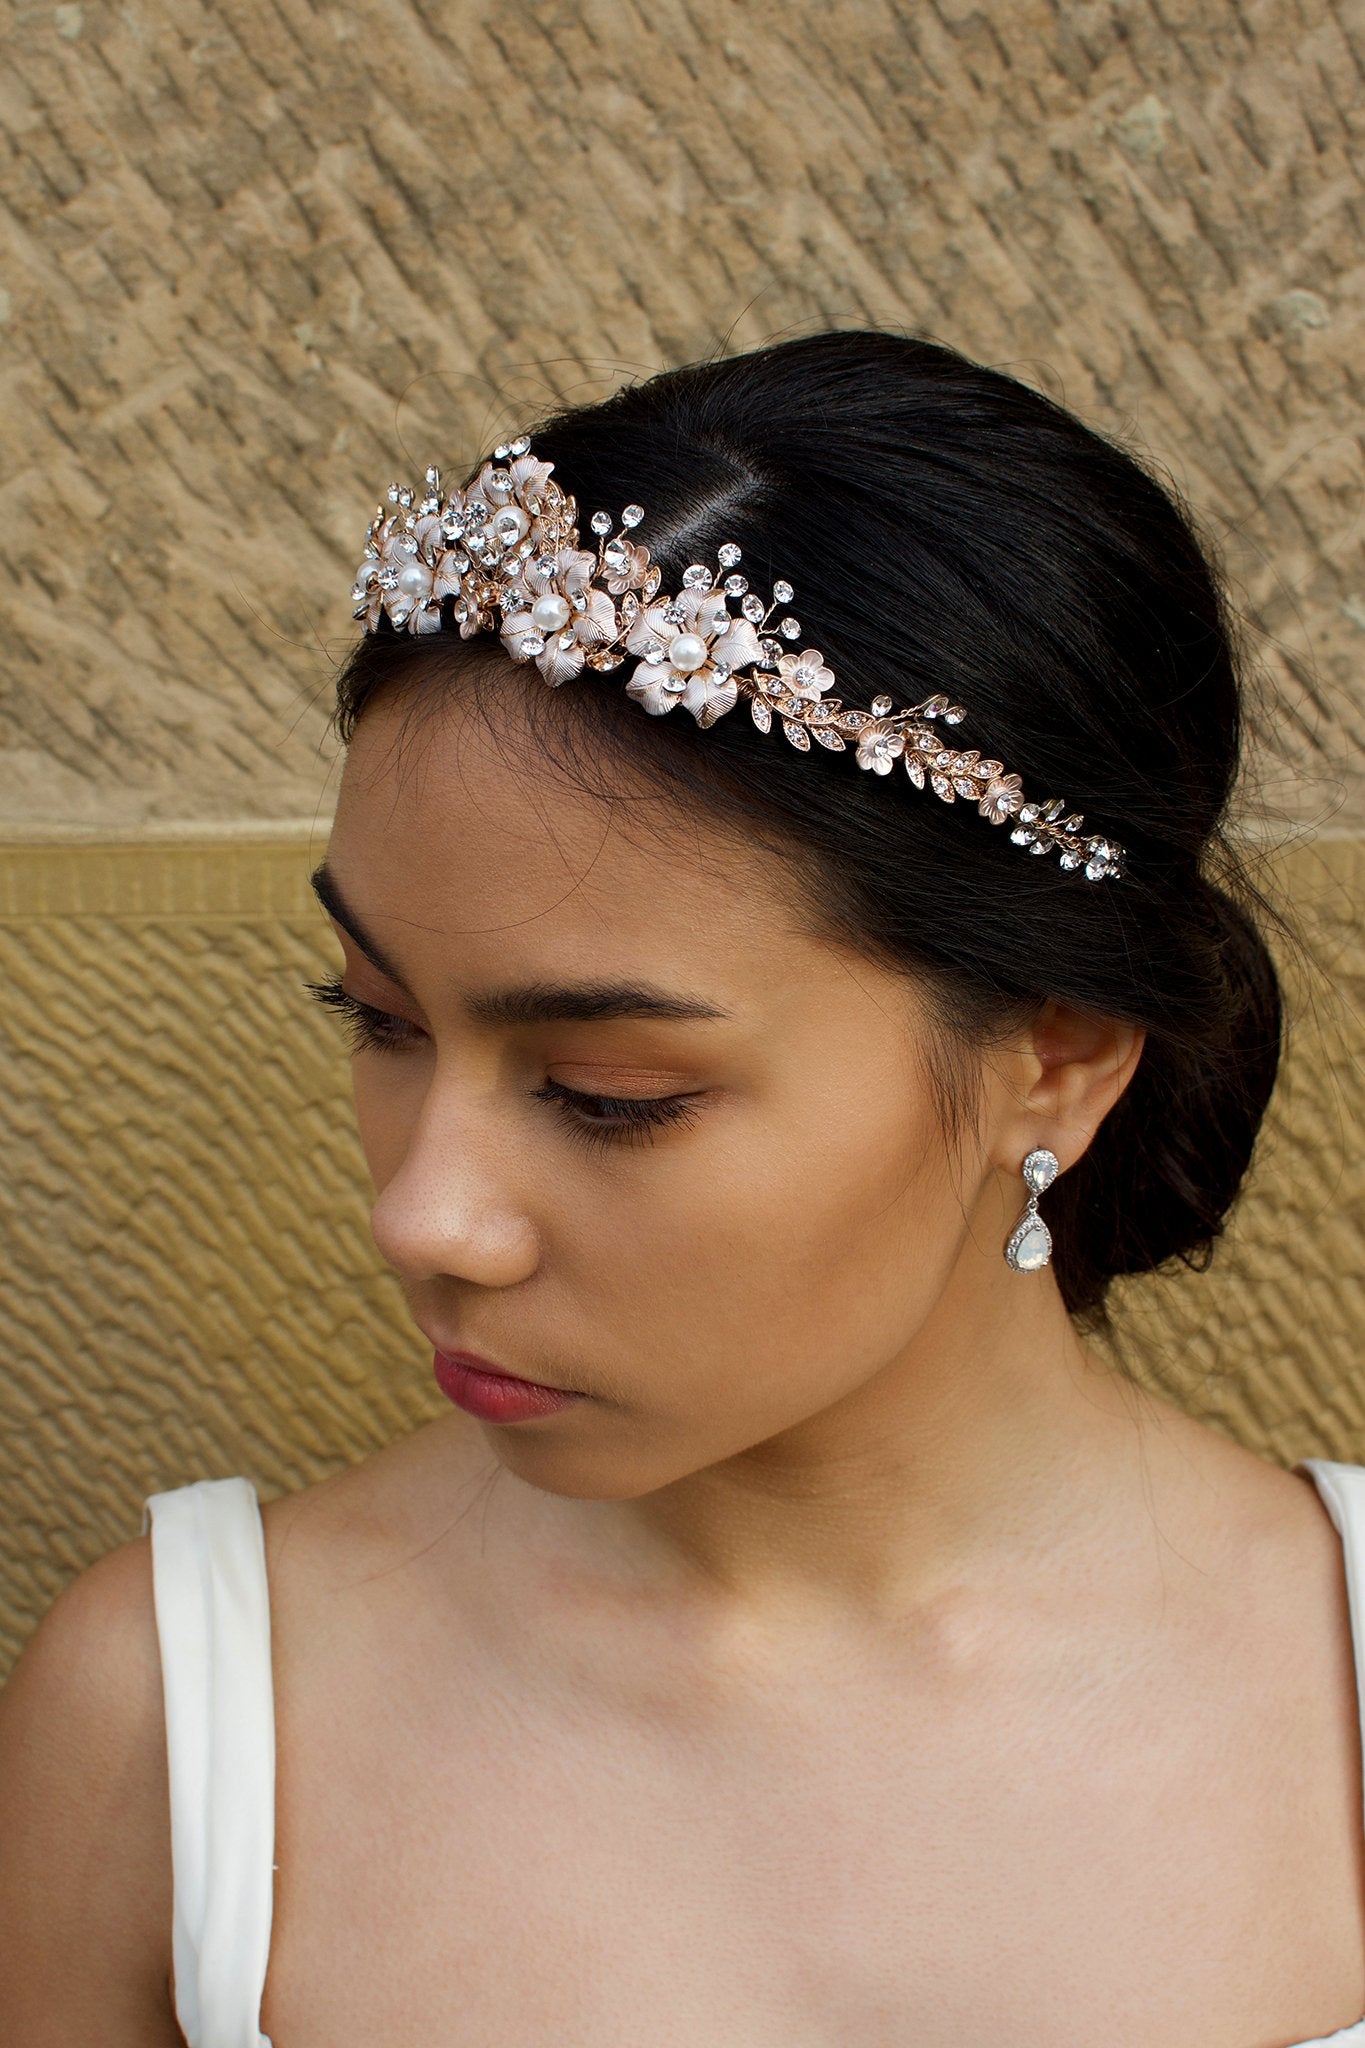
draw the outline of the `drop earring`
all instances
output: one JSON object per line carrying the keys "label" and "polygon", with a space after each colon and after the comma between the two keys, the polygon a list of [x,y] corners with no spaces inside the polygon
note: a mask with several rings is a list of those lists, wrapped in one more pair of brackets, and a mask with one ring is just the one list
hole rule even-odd
{"label": "drop earring", "polygon": [[1055,1154],[1046,1148],[1036,1148],[1027,1155],[1022,1166],[1022,1174],[1029,1191],[1027,1206],[1005,1247],[1005,1261],[1014,1271],[1029,1272],[1040,1270],[1049,1263],[1052,1251],[1051,1235],[1039,1212],[1039,1197],[1054,1181],[1059,1170],[1059,1162]]}

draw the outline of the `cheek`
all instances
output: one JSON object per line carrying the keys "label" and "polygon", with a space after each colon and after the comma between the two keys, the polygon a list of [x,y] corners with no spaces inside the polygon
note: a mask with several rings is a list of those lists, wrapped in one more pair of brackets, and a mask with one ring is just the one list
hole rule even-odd
{"label": "cheek", "polygon": [[946,1284],[968,1228],[961,1190],[931,1107],[917,1093],[904,1088],[870,1089],[858,1100],[807,1093],[757,1121],[738,1116],[733,1127],[659,1153],[657,1172],[638,1181],[634,1204],[611,1202],[586,1225],[595,1244],[610,1246],[608,1295],[593,1289],[623,1359],[678,1415],[714,1412],[772,1422],[774,1405],[800,1413],[833,1400],[895,1355],[925,1320]]}

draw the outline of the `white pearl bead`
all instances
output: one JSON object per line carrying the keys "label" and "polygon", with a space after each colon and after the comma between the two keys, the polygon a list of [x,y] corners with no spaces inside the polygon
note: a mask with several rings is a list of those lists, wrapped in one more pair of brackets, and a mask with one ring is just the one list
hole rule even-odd
{"label": "white pearl bead", "polygon": [[688,674],[700,669],[708,661],[709,649],[707,641],[699,635],[691,633],[681,633],[674,637],[668,648],[668,661],[671,668],[680,673]]}
{"label": "white pearl bead", "polygon": [[527,515],[519,506],[509,505],[498,510],[492,521],[493,533],[504,548],[512,547],[523,537],[530,523]]}
{"label": "white pearl bead", "polygon": [[397,589],[415,596],[425,596],[431,590],[433,578],[430,571],[414,558],[397,572]]}
{"label": "white pearl bead", "polygon": [[552,634],[560,630],[570,621],[571,609],[566,599],[557,593],[550,593],[541,597],[534,602],[531,608],[532,619],[539,630],[546,634]]}

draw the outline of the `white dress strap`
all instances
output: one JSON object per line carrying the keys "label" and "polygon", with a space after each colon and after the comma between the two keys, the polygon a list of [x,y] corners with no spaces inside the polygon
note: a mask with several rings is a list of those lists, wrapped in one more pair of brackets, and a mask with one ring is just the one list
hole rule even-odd
{"label": "white dress strap", "polygon": [[144,1499],[142,1531],[151,1530],[154,1597],[161,1657],[169,1774],[173,1889],[172,1945],[176,2015],[190,2048],[271,2048],[259,2026],[272,1924],[275,1815],[275,1736],[269,1602],[263,1527],[253,1482],[241,1476],[192,1483]]}
{"label": "white dress strap", "polygon": [[1365,1759],[1365,1466],[1307,1457],[1295,1468],[1308,1471],[1342,1540],[1345,1573],[1359,1702],[1362,1752]]}

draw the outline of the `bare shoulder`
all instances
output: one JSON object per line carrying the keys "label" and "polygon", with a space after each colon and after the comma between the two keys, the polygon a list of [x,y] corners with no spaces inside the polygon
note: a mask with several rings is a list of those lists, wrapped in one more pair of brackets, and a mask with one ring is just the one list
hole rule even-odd
{"label": "bare shoulder", "polygon": [[474,1425],[462,1416],[438,1419],[325,1480],[263,1503],[262,1516],[272,1597],[287,1597],[316,1576],[380,1569],[395,1556],[410,1554],[438,1535],[446,1522],[496,1474],[497,1464]]}
{"label": "bare shoulder", "polygon": [[146,2048],[181,2042],[169,1994],[171,1903],[170,1822],[159,1646],[156,1633],[149,1538],[142,1536],[118,1547],[79,1574],[49,1608],[20,1655],[0,1698],[0,2035],[40,2048],[80,2038]]}

